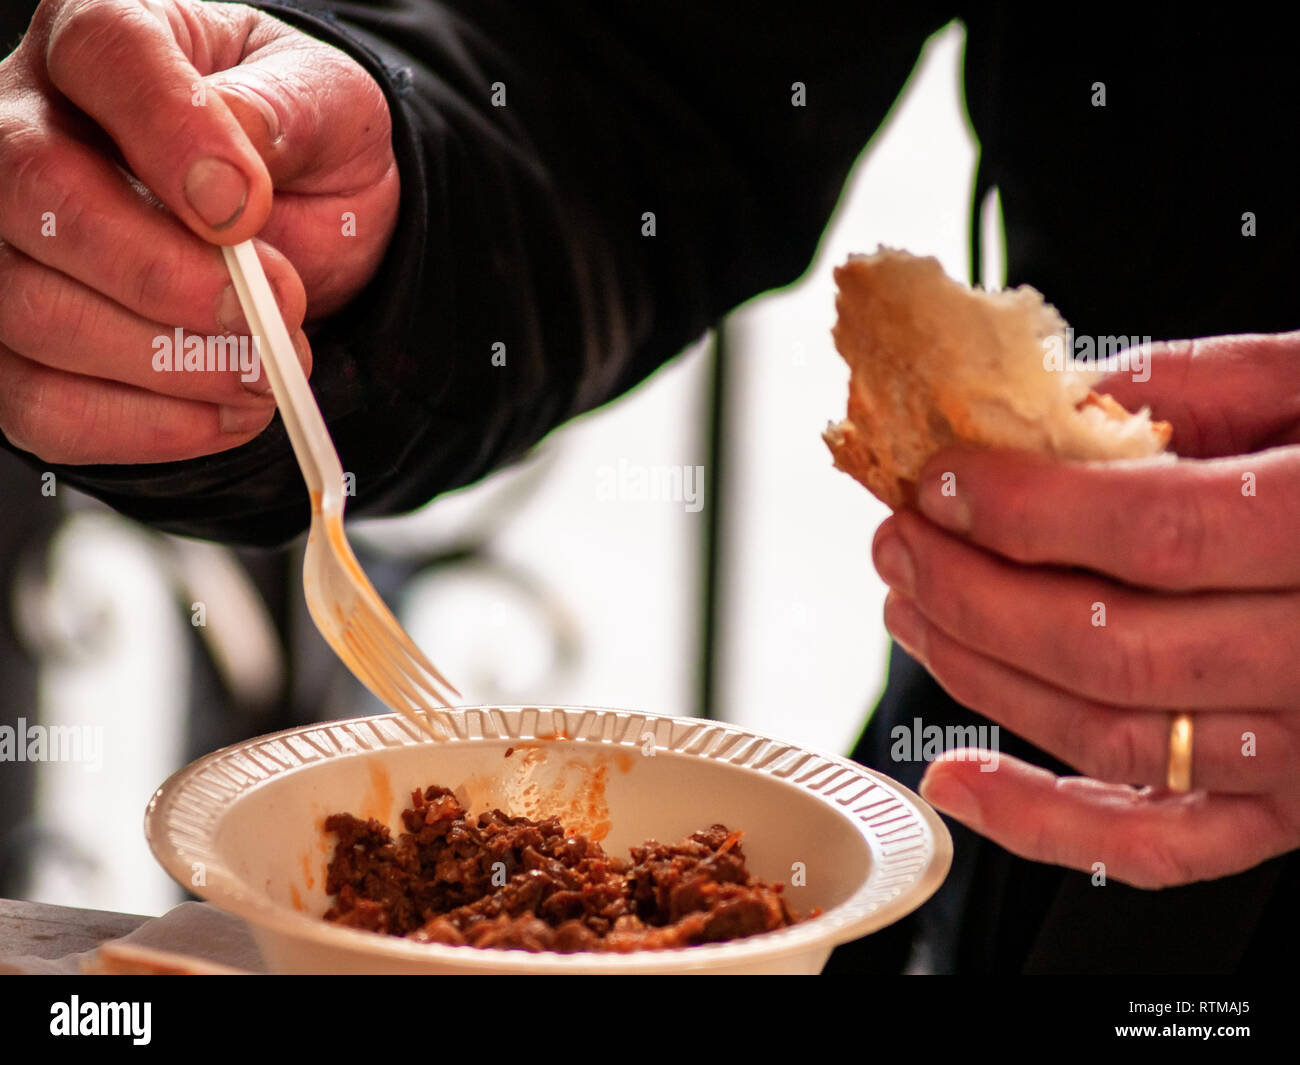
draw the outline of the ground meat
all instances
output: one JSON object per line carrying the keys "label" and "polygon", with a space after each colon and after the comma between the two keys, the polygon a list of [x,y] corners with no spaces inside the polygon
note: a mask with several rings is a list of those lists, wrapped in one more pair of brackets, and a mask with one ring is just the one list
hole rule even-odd
{"label": "ground meat", "polygon": [[739,938],[795,924],[799,919],[782,895],[783,886],[750,878],[739,841],[741,834],[716,824],[671,846],[652,841],[631,849],[629,861],[611,857],[593,840],[566,832],[556,817],[537,821],[493,811],[469,818],[449,789],[433,786],[412,793],[412,806],[401,814],[404,830],[395,841],[386,825],[340,813],[326,818],[325,829],[338,837],[325,888],[336,899],[324,919],[347,926],[439,944],[566,953],[676,948]]}

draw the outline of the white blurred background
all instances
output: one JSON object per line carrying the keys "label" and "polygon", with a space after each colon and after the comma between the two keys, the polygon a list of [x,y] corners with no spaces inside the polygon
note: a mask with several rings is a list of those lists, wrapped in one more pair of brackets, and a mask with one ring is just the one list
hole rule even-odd
{"label": "white blurred background", "polygon": [[[956,23],[932,37],[898,105],[857,166],[808,274],[795,286],[753,300],[730,318],[725,469],[704,471],[704,490],[717,475],[722,496],[721,580],[715,716],[829,751],[848,753],[884,683],[888,643],[880,618],[885,589],[872,570],[868,548],[885,508],[832,466],[819,432],[844,414],[848,371],[830,343],[835,304],[831,270],[849,254],[885,243],[938,257],[952,276],[967,280],[968,215],[976,151],[959,93],[964,33]],[[441,499],[411,517],[353,525],[358,540],[398,556],[423,553],[489,524],[507,500],[510,517],[492,536],[488,559],[438,567],[408,585],[400,611],[411,632],[472,702],[603,705],[685,716],[696,712],[701,661],[703,548],[708,508],[691,513],[684,502],[607,496],[600,479],[610,471],[705,464],[710,363],[706,339],[624,398],[552,434],[529,463]],[[89,601],[116,618],[108,642],[48,665],[42,673],[40,717],[47,722],[105,724],[105,765],[97,774],[77,765],[44,764],[38,773],[36,863],[27,897],[41,901],[149,914],[163,912],[182,896],[149,856],[140,827],[151,790],[183,762],[180,714],[190,676],[181,613],[150,535],[100,510],[77,511],[56,542],[51,589],[75,589],[82,618]],[[357,688],[353,705],[331,706],[329,716],[379,709]],[[998,280],[997,242],[986,238],[985,278]]]}

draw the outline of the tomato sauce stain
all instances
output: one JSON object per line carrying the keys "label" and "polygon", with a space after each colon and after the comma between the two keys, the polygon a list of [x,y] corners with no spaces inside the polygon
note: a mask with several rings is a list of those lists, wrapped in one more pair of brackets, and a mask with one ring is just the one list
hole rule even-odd
{"label": "tomato sauce stain", "polygon": [[393,799],[393,789],[390,777],[385,769],[376,762],[371,762],[368,767],[370,780],[369,786],[360,804],[359,816],[366,818],[373,818],[386,825],[392,815]]}

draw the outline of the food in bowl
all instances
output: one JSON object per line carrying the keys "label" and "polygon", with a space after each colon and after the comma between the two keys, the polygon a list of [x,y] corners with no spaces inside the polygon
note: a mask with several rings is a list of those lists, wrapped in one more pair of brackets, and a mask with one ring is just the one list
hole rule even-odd
{"label": "food in bowl", "polygon": [[[932,895],[950,868],[952,839],[938,815],[901,784],[839,756],[827,755],[732,724],[604,708],[483,706],[458,708],[444,715],[453,738],[436,743],[395,713],[313,724],[248,740],[204,757],[174,774],[153,796],[145,821],[150,846],[172,877],[214,905],[246,921],[269,971],[279,973],[492,974],[813,974],[821,971],[835,946],[871,934],[910,913]],[[458,947],[363,931],[321,918],[333,902],[325,886],[335,838],[324,831],[324,821],[339,810],[376,818],[399,835],[411,792],[432,782],[451,786],[471,815],[496,809],[541,820],[553,814],[621,858],[648,838],[675,841],[710,821],[747,831],[742,840],[748,869],[769,882],[785,881],[784,895],[805,919],[772,932],[681,949],[561,952]]]}
{"label": "food in bowl", "polygon": [[607,855],[597,841],[566,831],[558,818],[509,817],[497,808],[471,818],[450,789],[432,785],[412,792],[411,804],[401,815],[405,830],[394,842],[390,829],[379,821],[336,812],[323,825],[338,838],[327,872],[326,891],[336,899],[324,919],[346,926],[437,944],[559,953],[659,950],[730,941],[793,925],[801,920],[783,896],[783,887],[750,876],[740,844],[742,834],[717,823],[668,846],[652,840],[630,849],[628,861]]}

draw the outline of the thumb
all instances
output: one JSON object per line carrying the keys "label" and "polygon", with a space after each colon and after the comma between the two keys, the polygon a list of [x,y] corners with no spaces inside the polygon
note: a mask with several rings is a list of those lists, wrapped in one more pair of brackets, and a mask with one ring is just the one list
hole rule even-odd
{"label": "thumb", "polygon": [[1171,449],[1182,456],[1210,458],[1244,454],[1272,446],[1300,441],[1300,332],[1277,334],[1245,334],[1163,342],[1151,346],[1145,366],[1137,359],[1128,360],[1129,370],[1112,373],[1093,386],[1096,391],[1109,394],[1130,410],[1149,405],[1154,417],[1172,423]]}
{"label": "thumb", "polygon": [[52,20],[45,44],[45,66],[52,84],[110,135],[134,174],[197,235],[215,243],[232,244],[253,236],[263,226],[271,207],[271,184],[266,168],[228,107],[220,99],[202,100],[200,75],[178,43],[168,20],[133,0],[68,0]]}
{"label": "thumb", "polygon": [[359,65],[337,49],[292,31],[266,40],[250,50],[238,64],[206,76],[204,85],[224,103],[264,162],[277,189],[302,194],[332,194],[364,187],[381,178],[391,160],[391,121],[382,90]]}

